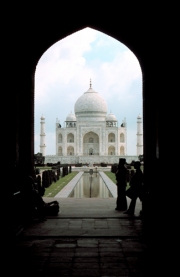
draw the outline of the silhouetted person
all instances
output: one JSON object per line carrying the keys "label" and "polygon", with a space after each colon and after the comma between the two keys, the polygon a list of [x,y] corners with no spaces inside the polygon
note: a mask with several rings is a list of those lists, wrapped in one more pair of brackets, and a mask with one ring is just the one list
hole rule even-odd
{"label": "silhouetted person", "polygon": [[127,170],[125,166],[126,160],[127,159],[124,159],[120,158],[119,161],[118,169],[116,173],[117,187],[117,197],[116,206],[115,210],[119,210],[123,211],[127,209],[127,201],[125,191],[126,191],[127,179]]}
{"label": "silhouetted person", "polygon": [[132,190],[133,194],[133,196],[130,203],[129,208],[123,213],[125,214],[134,215],[134,214],[136,203],[137,198],[139,197],[142,189],[143,181],[143,174],[140,168],[141,164],[139,161],[136,161],[134,164],[134,169],[135,167],[136,171],[132,177],[130,181],[130,186]]}
{"label": "silhouetted person", "polygon": [[37,215],[40,221],[46,220],[45,215],[45,208],[46,204],[42,198],[38,191],[35,182],[34,184],[34,180],[30,175],[28,180],[29,184],[28,182],[29,190],[29,191],[31,195],[32,203],[33,206],[31,207],[34,209],[34,213],[37,209]]}

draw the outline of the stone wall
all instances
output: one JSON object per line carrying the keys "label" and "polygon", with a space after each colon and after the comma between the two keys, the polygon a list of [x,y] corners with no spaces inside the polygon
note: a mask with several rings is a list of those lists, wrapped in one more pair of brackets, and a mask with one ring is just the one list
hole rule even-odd
{"label": "stone wall", "polygon": [[45,158],[45,164],[50,163],[55,163],[59,162],[62,164],[76,164],[80,163],[85,164],[98,164],[102,163],[109,164],[119,163],[119,158],[125,158],[127,163],[131,163],[133,161],[138,161],[138,156],[114,156],[116,155],[108,156],[86,156],[63,156],[51,155],[47,155]]}

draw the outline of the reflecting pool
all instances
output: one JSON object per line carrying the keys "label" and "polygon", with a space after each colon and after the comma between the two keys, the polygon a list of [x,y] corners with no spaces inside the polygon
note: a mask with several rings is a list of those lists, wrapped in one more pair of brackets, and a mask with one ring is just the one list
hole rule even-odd
{"label": "reflecting pool", "polygon": [[84,173],[70,194],[69,197],[76,198],[109,198],[113,197],[111,193],[104,182],[99,173],[95,173],[89,172],[91,173]]}

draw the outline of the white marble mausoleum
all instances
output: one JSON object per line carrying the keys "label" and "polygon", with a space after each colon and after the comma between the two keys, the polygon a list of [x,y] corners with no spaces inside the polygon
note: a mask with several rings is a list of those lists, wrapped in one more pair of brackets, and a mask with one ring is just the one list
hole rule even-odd
{"label": "white marble mausoleum", "polygon": [[[56,155],[49,156],[45,156],[45,163],[54,163],[60,161],[63,165],[64,163],[73,164],[82,163],[84,164],[105,163],[109,164],[118,163],[120,158],[126,158],[127,162],[131,162],[133,160],[137,160],[137,156],[127,156],[127,136],[126,121],[124,118],[119,126],[119,124],[115,115],[111,113],[107,114],[108,108],[106,102],[96,91],[94,91],[90,81],[90,88],[79,97],[75,103],[74,108],[74,113],[71,112],[66,118],[63,126],[61,126],[59,119],[56,119]],[[142,147],[142,143],[141,138],[143,137],[139,135],[138,140],[138,149]],[[142,122],[138,116],[138,133],[141,132],[141,128],[140,123]],[[44,124],[44,119],[41,118],[41,129],[44,133],[44,125],[42,129],[42,124]],[[40,150],[42,153],[46,150],[41,146]],[[41,133],[41,139],[45,145],[43,136]],[[138,156],[140,151],[142,150],[138,150]]]}

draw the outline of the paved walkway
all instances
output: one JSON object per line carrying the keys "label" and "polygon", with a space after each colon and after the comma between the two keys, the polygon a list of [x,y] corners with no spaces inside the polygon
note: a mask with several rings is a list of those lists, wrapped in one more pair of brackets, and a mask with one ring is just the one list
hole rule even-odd
{"label": "paved walkway", "polygon": [[[57,217],[48,217],[47,221],[39,222],[36,220],[30,225],[22,231],[17,239],[15,260],[18,276],[105,276],[148,276],[146,271],[148,270],[147,246],[143,239],[143,234],[142,221],[139,215],[141,207],[141,202],[137,203],[135,216],[131,217],[120,212],[114,210],[116,201],[116,198],[102,199],[86,199],[56,198],[60,205],[60,211]],[[46,197],[44,201],[49,201],[54,200]]]}
{"label": "paved walkway", "polygon": [[[17,238],[14,260],[15,263],[13,273],[20,277],[39,276],[72,276],[97,276],[101,277],[114,276],[134,276],[138,277],[147,276],[149,271],[147,246],[143,236],[143,231],[142,220],[139,214],[141,207],[141,202],[137,201],[135,216],[131,217],[115,210],[116,204],[116,198],[101,199],[95,198],[89,198],[83,199],[59,197],[55,198],[59,202],[60,210],[58,216],[47,217],[47,221],[41,222],[35,220],[26,228],[21,232]],[[54,198],[43,198],[46,202],[54,200]],[[69,192],[72,188],[72,182],[69,186]],[[128,204],[131,199],[127,198]]]}

